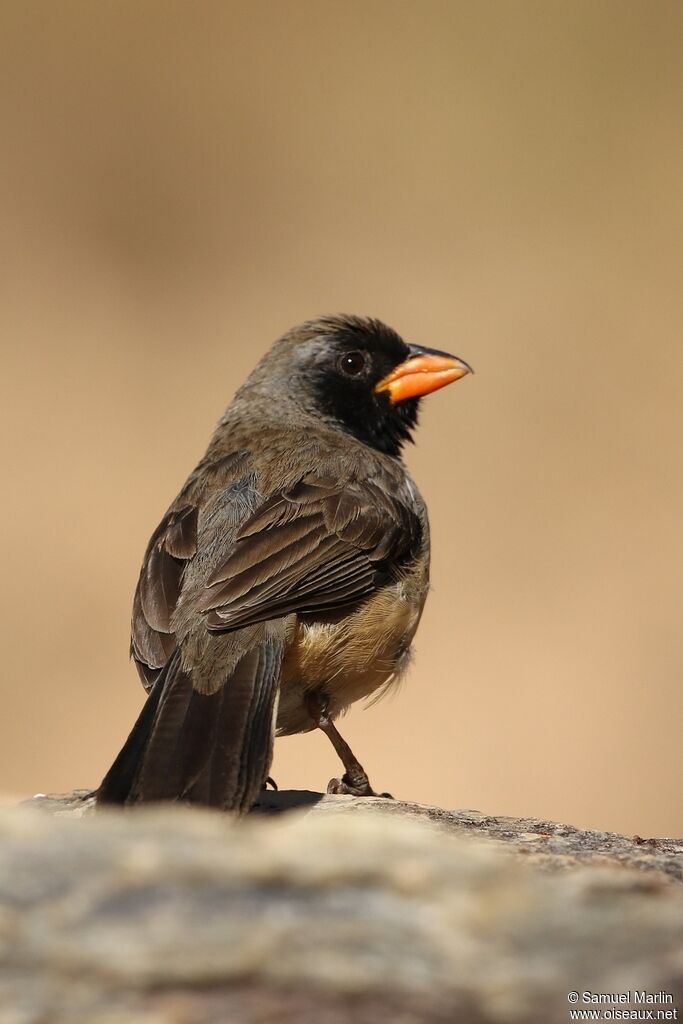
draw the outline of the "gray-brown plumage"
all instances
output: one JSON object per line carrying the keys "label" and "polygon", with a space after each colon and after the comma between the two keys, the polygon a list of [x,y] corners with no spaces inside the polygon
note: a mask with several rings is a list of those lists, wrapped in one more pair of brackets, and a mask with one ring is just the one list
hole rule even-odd
{"label": "gray-brown plumage", "polygon": [[383,323],[352,317],[334,317],[306,323],[278,340],[240,389],[219,424],[206,453],[153,534],[144,559],[133,607],[131,651],[149,696],[129,738],[97,792],[100,803],[136,803],[158,800],[182,800],[243,811],[252,805],[268,776],[274,736],[322,728],[344,761],[345,777],[330,784],[336,791],[372,793],[367,777],[332,723],[352,702],[376,693],[400,676],[428,594],[429,534],[426,508],[399,455],[416,422],[418,397],[463,375],[470,368],[456,357],[408,345]]}

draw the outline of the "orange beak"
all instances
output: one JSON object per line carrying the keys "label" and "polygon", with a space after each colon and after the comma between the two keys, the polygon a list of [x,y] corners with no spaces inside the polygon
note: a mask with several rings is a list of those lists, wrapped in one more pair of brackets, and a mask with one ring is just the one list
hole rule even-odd
{"label": "orange beak", "polygon": [[375,393],[389,392],[390,401],[395,404],[410,398],[423,396],[439,389],[474,371],[461,359],[442,352],[410,346],[411,356],[380,381],[375,387]]}

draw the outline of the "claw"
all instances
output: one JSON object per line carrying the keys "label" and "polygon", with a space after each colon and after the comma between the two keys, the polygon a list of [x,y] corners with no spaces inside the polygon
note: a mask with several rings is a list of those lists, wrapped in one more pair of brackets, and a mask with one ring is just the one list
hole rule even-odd
{"label": "claw", "polygon": [[327,788],[327,794],[338,794],[351,795],[359,797],[371,797],[389,799],[394,799],[390,793],[386,792],[378,793],[373,790],[367,779],[358,781],[358,784],[353,784],[346,774],[340,779],[334,778],[329,781]]}

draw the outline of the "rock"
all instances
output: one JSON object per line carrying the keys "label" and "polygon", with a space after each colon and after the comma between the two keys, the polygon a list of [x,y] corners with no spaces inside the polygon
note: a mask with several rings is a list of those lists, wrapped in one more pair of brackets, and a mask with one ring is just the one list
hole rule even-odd
{"label": "rock", "polygon": [[391,801],[289,793],[264,794],[259,811],[241,822],[215,812],[175,807],[93,813],[91,799],[84,793],[60,798],[40,797],[28,808],[0,812],[0,1024],[367,1024],[459,1024],[553,1024],[570,1020],[569,992],[631,993],[630,1009],[636,1010],[634,990],[671,995],[662,1008],[675,1009],[683,990],[683,840],[640,841],[529,819],[507,819]]}

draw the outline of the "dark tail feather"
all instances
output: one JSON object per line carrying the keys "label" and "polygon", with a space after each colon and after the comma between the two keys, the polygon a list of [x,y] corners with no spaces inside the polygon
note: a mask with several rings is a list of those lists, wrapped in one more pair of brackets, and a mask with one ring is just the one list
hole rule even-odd
{"label": "dark tail feather", "polygon": [[125,743],[96,792],[97,803],[126,804],[148,743],[164,689],[166,672],[170,667],[170,661],[163,672],[158,676],[134,726]]}
{"label": "dark tail feather", "polygon": [[177,800],[244,812],[254,803],[268,774],[272,758],[274,715],[283,646],[279,641],[267,641],[244,655],[231,675],[217,692],[209,695],[198,693],[181,667],[179,651],[175,652],[158,678],[125,744],[103,781],[97,793],[98,804],[131,804],[159,801]]}

